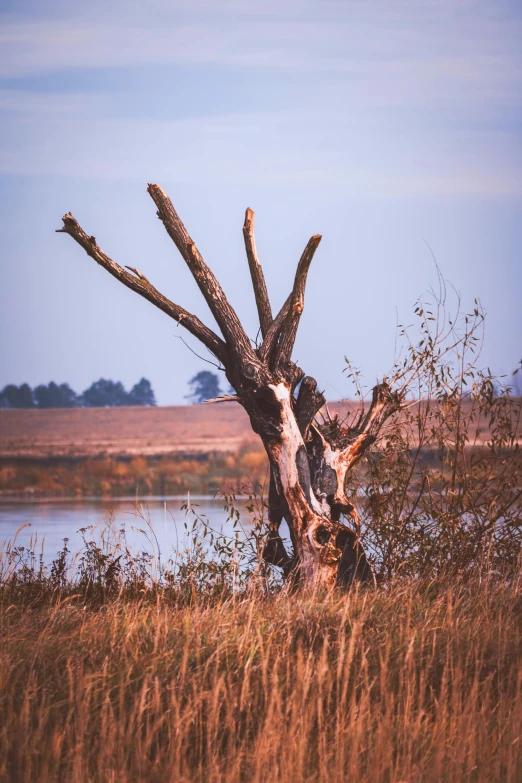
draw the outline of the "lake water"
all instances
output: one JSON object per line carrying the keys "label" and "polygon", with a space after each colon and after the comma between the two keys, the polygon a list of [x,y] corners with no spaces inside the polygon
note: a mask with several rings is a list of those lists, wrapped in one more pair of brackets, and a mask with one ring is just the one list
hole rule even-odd
{"label": "lake water", "polygon": [[[167,560],[175,550],[184,548],[185,524],[192,526],[194,513],[188,514],[181,506],[187,503],[187,497],[150,497],[136,503],[135,498],[84,498],[80,499],[0,500],[0,550],[5,549],[5,542],[13,539],[20,528],[25,525],[16,538],[16,545],[28,546],[36,541],[36,548],[39,553],[44,541],[44,560],[49,563],[62,547],[64,538],[69,538],[68,547],[73,554],[82,547],[81,528],[96,527],[96,537],[109,525],[115,530],[125,527],[127,539],[133,551],[154,551],[148,539],[153,540],[152,530],[159,543],[163,561]],[[234,536],[233,522],[228,521],[223,501],[207,497],[190,497],[190,505],[195,513],[206,518],[213,530]],[[245,502],[238,499],[236,504],[241,513],[241,525],[247,532],[252,523],[250,515],[244,506]]]}

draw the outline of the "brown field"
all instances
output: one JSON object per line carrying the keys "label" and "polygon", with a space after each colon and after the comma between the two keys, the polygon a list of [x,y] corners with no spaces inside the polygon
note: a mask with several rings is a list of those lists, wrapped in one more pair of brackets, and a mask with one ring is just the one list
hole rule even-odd
{"label": "brown field", "polygon": [[[261,447],[261,441],[251,429],[248,417],[241,406],[235,403],[221,403],[210,405],[147,407],[92,408],[35,410],[20,409],[0,411],[0,458],[19,457],[44,458],[49,457],[156,456],[172,454],[199,454],[217,452],[236,452],[242,447],[253,445]],[[346,411],[347,405],[335,403],[330,406],[333,412]]]}
{"label": "brown field", "polygon": [[[212,405],[31,410],[0,410],[0,495],[76,495],[179,494],[190,492],[209,494],[224,488],[239,488],[265,482],[268,465],[264,449],[258,436],[251,429],[249,420],[242,407],[235,403],[221,403]],[[332,404],[332,413],[347,409],[346,405]]]}
{"label": "brown field", "polygon": [[[33,409],[0,410],[0,458],[97,457],[103,456],[128,457],[139,456],[148,457],[185,454],[197,455],[221,452],[236,452],[242,448],[262,448],[260,439],[251,429],[249,419],[242,407],[234,402],[221,404],[184,406],[58,409],[41,410]],[[352,402],[328,403],[331,415],[339,414],[343,417],[357,405]],[[481,427],[485,434],[488,429],[487,422],[481,421]]]}
{"label": "brown field", "polygon": [[[251,429],[247,415],[237,403],[150,408],[140,407],[28,410],[0,410],[0,495],[79,495],[114,496],[132,494],[183,494],[187,491],[208,494],[224,488],[239,488],[266,482],[268,465],[264,449],[259,438]],[[329,403],[329,412],[345,417],[356,403]],[[482,422],[483,438],[488,429],[487,422]]]}
{"label": "brown field", "polygon": [[231,402],[217,405],[162,407],[142,407],[24,410],[0,410],[0,495],[70,495],[178,494],[188,491],[209,495],[224,486],[239,488],[244,481],[263,481],[266,471],[266,457],[259,438],[251,430],[248,418],[240,406]]}
{"label": "brown field", "polygon": [[0,410],[0,457],[93,457],[105,455],[124,456],[151,456],[182,453],[197,454],[213,452],[234,452],[247,443],[261,443],[251,430],[248,418],[242,408],[233,402],[216,405],[153,407],[90,408],[35,410]]}

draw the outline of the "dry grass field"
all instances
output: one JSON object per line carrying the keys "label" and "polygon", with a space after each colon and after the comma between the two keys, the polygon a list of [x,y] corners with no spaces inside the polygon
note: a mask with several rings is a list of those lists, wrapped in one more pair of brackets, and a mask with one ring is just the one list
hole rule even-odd
{"label": "dry grass field", "polygon": [[[331,783],[518,783],[522,778],[522,588],[520,564],[520,404],[493,398],[490,443],[468,444],[462,433],[471,429],[471,418],[460,424],[466,400],[438,409],[444,449],[437,455],[437,435],[416,441],[417,412],[411,416],[412,438],[390,443],[365,470],[359,481],[371,481],[361,518],[367,513],[379,585],[329,593],[295,590],[260,567],[258,537],[243,555],[239,539],[209,537],[215,549],[206,551],[201,529],[192,528],[192,542],[167,565],[156,555],[129,551],[125,538],[90,540],[72,560],[66,546],[50,566],[14,541],[0,553],[0,780],[135,783]],[[238,407],[2,412],[4,456],[0,465],[0,489],[31,478],[41,491],[52,491],[78,479],[75,491],[117,492],[131,480],[155,493],[156,481],[192,481],[266,471],[266,460]],[[217,443],[216,450],[189,453],[188,443]],[[159,440],[172,451],[140,453]],[[217,437],[224,430],[236,436],[235,447]]]}
{"label": "dry grass field", "polygon": [[258,438],[251,430],[247,415],[240,406],[233,402],[211,405],[156,407],[142,407],[6,410],[0,411],[0,457],[89,457],[105,455],[132,456],[151,456],[180,453],[236,452],[243,444],[260,442]]}
{"label": "dry grass field", "polygon": [[285,591],[268,599],[253,595],[181,600],[175,591],[134,598],[121,595],[93,604],[73,592],[38,591],[31,599],[5,588],[0,595],[0,780],[21,782],[133,783],[343,783],[519,783],[522,777],[522,586],[483,580],[466,584],[405,582],[388,588],[322,596],[289,596]]}
{"label": "dry grass field", "polygon": [[[236,452],[243,446],[261,446],[261,441],[251,429],[248,417],[242,407],[234,402],[208,405],[157,407],[80,408],[76,409],[22,409],[0,410],[0,458],[94,457],[103,456],[158,456],[172,454],[197,454],[217,452]],[[332,415],[340,414],[343,419],[356,407],[356,403],[328,403]],[[484,420],[480,425],[486,434],[488,427]]]}

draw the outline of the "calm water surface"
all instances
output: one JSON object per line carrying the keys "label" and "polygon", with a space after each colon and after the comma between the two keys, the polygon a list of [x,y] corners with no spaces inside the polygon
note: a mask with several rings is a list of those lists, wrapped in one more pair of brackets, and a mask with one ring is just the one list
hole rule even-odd
{"label": "calm water surface", "polygon": [[[19,500],[0,500],[0,550],[4,548],[5,542],[13,539],[20,527],[26,525],[18,534],[15,544],[26,546],[36,542],[39,553],[43,540],[45,561],[49,562],[62,547],[64,537],[69,539],[68,547],[73,553],[79,550],[82,544],[81,528],[96,526],[96,535],[109,525],[116,531],[124,526],[128,540],[134,551],[153,551],[149,539],[153,539],[151,528],[157,538],[164,560],[173,554],[173,550],[183,548],[186,531],[185,523],[191,527],[194,516],[182,509],[182,504],[187,502],[187,497],[151,497],[140,501],[138,507],[134,498],[114,498]],[[223,501],[207,497],[191,497],[190,502],[193,509],[197,514],[206,518],[213,529],[234,535],[233,525],[223,507]],[[241,523],[245,531],[249,529],[251,521],[242,501],[238,500],[237,506],[241,513]]]}

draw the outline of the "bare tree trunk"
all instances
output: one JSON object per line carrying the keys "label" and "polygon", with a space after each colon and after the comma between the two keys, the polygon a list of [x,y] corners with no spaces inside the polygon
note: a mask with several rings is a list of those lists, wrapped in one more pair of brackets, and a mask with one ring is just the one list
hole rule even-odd
{"label": "bare tree trunk", "polygon": [[[356,462],[376,439],[384,422],[399,406],[399,399],[385,383],[375,386],[370,409],[361,413],[355,425],[348,429],[337,417],[319,423],[316,417],[326,400],[315,382],[290,360],[304,303],[307,273],[321,237],[315,234],[309,241],[298,264],[293,289],[277,316],[273,318],[262,269],[257,256],[254,238],[254,212],[247,210],[243,232],[263,340],[259,347],[253,346],[214,275],[204,262],[169,199],[158,185],[149,185],[148,190],[158,209],[158,215],[196,280],[222,333],[220,338],[194,316],[167,299],[136,269],[127,267],[128,272],[102,253],[94,237],[88,236],[70,213],[64,216],[62,231],[73,237],[93,259],[124,284],[150,301],[188,329],[217,357],[236,392],[236,398],[249,415],[253,430],[260,436],[270,460],[269,530],[264,552],[265,561],[281,568],[285,577],[303,586],[331,588],[335,585],[348,585],[354,580],[367,581],[374,578],[359,539],[357,511],[345,495],[346,476]],[[286,551],[279,530],[283,518],[289,527],[293,548],[291,557]]]}

